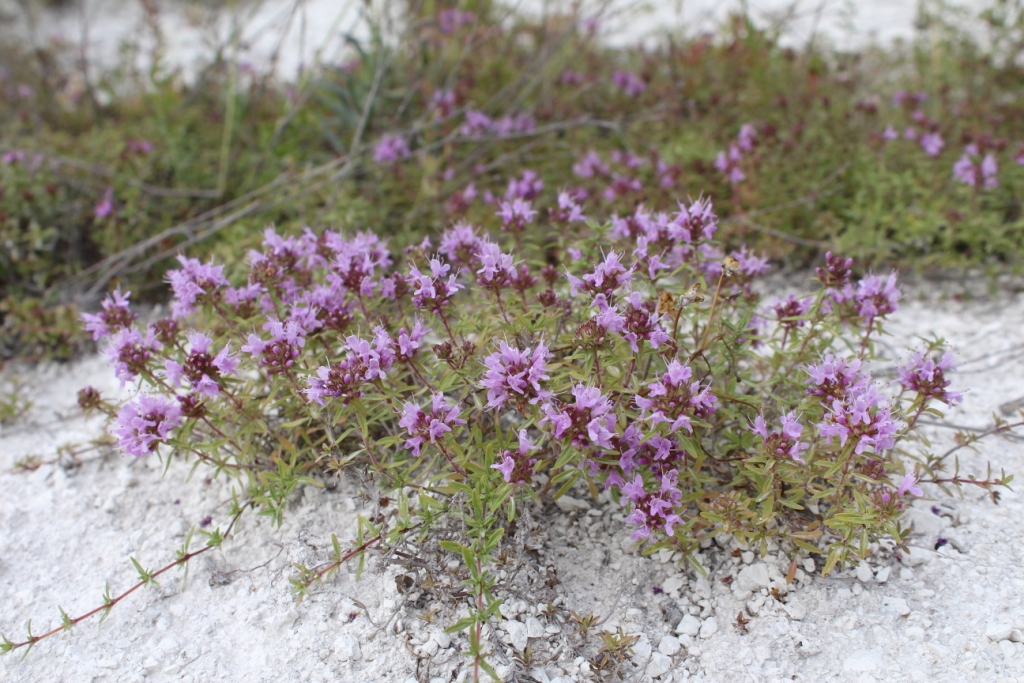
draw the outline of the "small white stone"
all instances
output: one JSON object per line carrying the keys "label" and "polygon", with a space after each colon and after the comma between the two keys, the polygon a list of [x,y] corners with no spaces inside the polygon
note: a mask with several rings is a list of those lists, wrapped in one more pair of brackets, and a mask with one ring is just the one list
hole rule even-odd
{"label": "small white stone", "polygon": [[359,659],[361,656],[360,644],[358,638],[352,634],[342,634],[334,642],[333,650],[336,658],[341,661],[345,661]]}
{"label": "small white stone", "polygon": [[424,643],[419,649],[426,657],[431,657],[437,653],[439,649],[439,644],[435,640],[431,639]]}
{"label": "small white stone", "polygon": [[1024,643],[1024,630],[1018,628],[1014,628],[1011,632],[1009,639],[1010,641],[1018,643]]}
{"label": "small white stone", "polygon": [[652,655],[652,647],[650,642],[646,635],[641,635],[641,638],[633,645],[633,655],[632,660],[637,666],[642,667],[646,666]]}
{"label": "small white stone", "polygon": [[645,670],[646,675],[652,678],[660,677],[671,669],[672,663],[671,659],[666,655],[659,652],[653,654],[650,661]]}
{"label": "small white stone", "polygon": [[684,583],[683,579],[678,576],[674,576],[667,578],[663,585],[663,590],[667,593],[675,592],[680,590],[683,587]]}
{"label": "small white stone", "polygon": [[675,629],[675,633],[680,635],[695,636],[699,633],[701,626],[701,621],[696,617],[692,615],[685,615],[681,620]]}
{"label": "small white stone", "polygon": [[999,642],[999,646],[1005,659],[1012,659],[1016,654],[1016,650],[1014,644],[1008,640],[1003,641]]}
{"label": "small white stone", "polygon": [[906,637],[916,640],[923,640],[925,635],[924,629],[918,626],[908,626],[905,631]]}
{"label": "small white stone", "polygon": [[809,573],[813,573],[816,569],[815,563],[813,558],[806,558],[803,563],[804,572],[805,571]]}
{"label": "small white stone", "polygon": [[678,653],[681,648],[681,645],[679,640],[673,636],[667,635],[659,641],[658,651],[663,654],[670,657]]}
{"label": "small white stone", "polygon": [[712,616],[707,618],[702,624],[699,632],[699,636],[706,639],[712,637],[718,630],[718,626],[716,618]]}
{"label": "small white stone", "polygon": [[906,600],[902,598],[888,597],[887,595],[882,601],[884,606],[888,609],[902,616],[909,615],[911,610]]}
{"label": "small white stone", "polygon": [[441,649],[445,649],[449,647],[451,643],[451,639],[449,635],[443,631],[436,631],[431,635],[431,639],[435,641]]}
{"label": "small white stone", "polygon": [[768,567],[765,563],[761,562],[760,563],[749,565],[739,572],[735,583],[738,591],[749,591],[754,592],[762,588],[767,588],[770,584],[770,579]]}
{"label": "small white stone", "polygon": [[528,638],[537,638],[544,637],[546,633],[544,626],[538,618],[530,616],[526,618],[525,622]]}
{"label": "small white stone", "polygon": [[914,567],[926,563],[931,559],[932,553],[923,548],[912,546],[903,552],[901,561],[905,566]]}
{"label": "small white stone", "polygon": [[854,652],[845,659],[843,663],[843,670],[849,672],[864,672],[873,671],[881,668],[883,661],[883,657],[880,652],[873,650],[859,650]]}
{"label": "small white stone", "polygon": [[878,583],[885,583],[888,581],[891,571],[891,567],[886,566],[879,569],[875,574],[875,581]]}
{"label": "small white stone", "polygon": [[588,510],[590,507],[589,503],[584,500],[578,499],[568,495],[564,495],[555,500],[555,504],[564,512],[570,512],[574,510]]}
{"label": "small white stone", "polygon": [[159,668],[159,663],[154,657],[150,656],[145,659],[142,665],[147,671],[152,672]]}
{"label": "small white stone", "polygon": [[528,641],[527,626],[521,622],[509,620],[509,621],[502,622],[501,626],[510,636],[511,645],[518,651],[524,651],[527,646]]}
{"label": "small white stone", "polygon": [[869,565],[865,562],[861,562],[857,567],[856,574],[857,579],[861,582],[870,582],[873,578],[873,573]]}
{"label": "small white stone", "polygon": [[798,621],[803,620],[806,615],[806,609],[800,602],[791,602],[789,603],[783,603],[782,606],[783,610],[788,614],[791,619]]}
{"label": "small white stone", "polygon": [[985,632],[985,637],[994,642],[1001,642],[1009,639],[1013,630],[1012,624],[1000,623],[995,623],[987,625]]}
{"label": "small white stone", "polygon": [[749,551],[745,551],[741,553],[741,559],[743,563],[748,565],[753,563],[755,556],[753,552]]}
{"label": "small white stone", "polygon": [[906,567],[902,567],[899,572],[900,580],[912,581],[916,577],[912,568]]}

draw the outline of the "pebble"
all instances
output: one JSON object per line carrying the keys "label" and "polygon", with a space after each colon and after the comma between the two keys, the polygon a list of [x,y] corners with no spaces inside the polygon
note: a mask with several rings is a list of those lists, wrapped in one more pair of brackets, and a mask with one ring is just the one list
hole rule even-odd
{"label": "pebble", "polygon": [[740,571],[736,579],[736,586],[738,591],[749,591],[754,592],[762,588],[767,588],[770,584],[770,580],[768,566],[763,562],[750,565]]}
{"label": "pebble", "polygon": [[994,642],[999,642],[1008,640],[1012,634],[1013,628],[1012,624],[998,623],[988,624],[985,630],[985,637]]}
{"label": "pebble", "polygon": [[905,631],[905,635],[909,638],[916,640],[923,640],[925,635],[924,629],[918,626],[908,626]]}
{"label": "pebble", "polygon": [[681,620],[675,629],[675,633],[681,635],[696,636],[699,632],[701,628],[701,621],[696,617],[692,615],[685,615]]}
{"label": "pebble", "polygon": [[531,616],[526,618],[525,622],[528,638],[538,638],[546,636],[546,631],[543,625],[539,619]]}
{"label": "pebble", "polygon": [[888,566],[879,569],[875,574],[875,581],[878,583],[886,583],[888,580],[892,569]]}
{"label": "pebble", "polygon": [[883,661],[883,655],[879,652],[875,650],[857,650],[847,657],[843,663],[843,670],[847,672],[856,672],[856,673],[873,671],[881,668]]}
{"label": "pebble", "polygon": [[438,644],[439,648],[444,649],[448,648],[451,643],[451,639],[449,635],[443,631],[436,631],[431,635],[431,639]]}
{"label": "pebble", "polygon": [[672,667],[672,662],[670,657],[659,652],[653,654],[645,670],[646,675],[652,678],[659,677],[668,672]]}
{"label": "pebble", "polygon": [[906,600],[902,598],[888,597],[884,597],[882,601],[884,606],[888,609],[902,616],[910,615],[911,610]]}
{"label": "pebble", "polygon": [[520,622],[511,620],[503,622],[501,626],[509,635],[511,645],[518,651],[524,651],[528,643],[528,634],[526,625]]}
{"label": "pebble", "polygon": [[426,657],[431,657],[437,653],[440,648],[438,643],[432,639],[425,642],[419,649]]}
{"label": "pebble", "polygon": [[333,651],[337,659],[344,662],[350,660],[359,659],[361,656],[360,644],[358,638],[352,634],[342,634],[334,641]]}
{"label": "pebble", "polygon": [[874,577],[873,573],[869,565],[865,562],[861,562],[856,569],[856,577],[859,581],[864,583],[872,581]]}
{"label": "pebble", "polygon": [[678,653],[681,648],[681,645],[679,640],[673,636],[666,635],[659,641],[658,651],[663,654],[670,657]]}
{"label": "pebble", "polygon": [[706,619],[700,627],[699,636],[704,639],[712,637],[718,630],[718,626],[716,618],[712,616]]}
{"label": "pebble", "polygon": [[912,546],[902,553],[902,557],[901,562],[908,567],[914,567],[928,562],[931,558],[931,554],[927,549]]}
{"label": "pebble", "polygon": [[563,495],[554,501],[557,507],[565,512],[570,512],[574,510],[589,510],[590,506],[588,502],[584,500],[575,498],[568,495]]}
{"label": "pebble", "polygon": [[678,592],[683,587],[684,583],[683,579],[677,576],[672,576],[665,581],[662,587],[666,593]]}

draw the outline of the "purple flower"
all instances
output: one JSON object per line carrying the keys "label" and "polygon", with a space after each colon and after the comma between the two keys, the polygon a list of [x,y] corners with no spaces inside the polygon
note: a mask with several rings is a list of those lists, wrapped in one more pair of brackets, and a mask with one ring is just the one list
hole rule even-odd
{"label": "purple flower", "polygon": [[516,232],[523,230],[526,224],[531,223],[536,216],[537,211],[533,209],[530,202],[521,198],[517,198],[510,201],[502,201],[500,205],[500,210],[496,215],[502,218],[503,223],[502,230]]}
{"label": "purple flower", "polygon": [[662,531],[668,536],[672,536],[674,526],[683,522],[681,518],[674,510],[682,504],[682,493],[677,486],[678,471],[670,470],[661,476],[659,491],[655,494],[647,493],[642,475],[637,474],[632,481],[624,484],[621,488],[622,492],[626,497],[621,501],[623,505],[631,505],[632,510],[626,521],[634,524],[639,528],[631,535],[634,541],[649,538],[654,531]]}
{"label": "purple flower", "polygon": [[641,419],[651,420],[652,427],[662,423],[669,423],[669,432],[675,432],[682,429],[692,433],[691,416],[701,419],[716,411],[714,404],[717,400],[708,387],[702,387],[698,381],[691,382],[692,372],[691,367],[674,359],[669,363],[666,371],[660,380],[647,385],[647,394],[634,396],[634,402],[643,412]]}
{"label": "purple flower", "polygon": [[166,441],[171,431],[181,423],[181,411],[177,404],[158,397],[142,395],[135,400],[126,403],[120,408],[116,425],[112,430],[118,441],[118,446],[128,454],[138,457],[154,451],[159,443]]}
{"label": "purple flower", "polygon": [[842,303],[845,299],[843,292],[849,282],[851,273],[852,259],[843,259],[839,256],[835,256],[830,252],[826,252],[826,263],[824,268],[818,267],[815,272],[819,281],[826,290],[828,297],[836,303]]}
{"label": "purple flower", "polygon": [[136,328],[121,328],[111,336],[110,345],[104,353],[114,362],[115,374],[123,386],[138,375],[149,370],[149,362],[153,352],[160,349],[162,345],[155,338],[153,330],[148,330],[144,338]]}
{"label": "purple flower", "polygon": [[808,444],[800,442],[799,438],[802,432],[802,427],[793,411],[781,417],[781,431],[773,430],[769,432],[765,421],[761,415],[756,416],[751,429],[754,433],[761,437],[765,451],[770,457],[788,457],[799,462],[804,463],[801,453],[809,448]]}
{"label": "purple flower", "polygon": [[908,493],[914,496],[919,497],[923,496],[923,490],[917,485],[918,479],[914,473],[906,473],[897,490],[897,495],[901,497]]}
{"label": "purple flower", "polygon": [[516,274],[516,270],[513,264],[513,256],[502,252],[500,246],[494,243],[485,241],[480,244],[476,255],[478,263],[481,267],[476,271],[478,284],[482,286],[499,292],[506,287]]}
{"label": "purple flower", "polygon": [[190,350],[183,365],[169,359],[165,361],[165,374],[171,387],[176,387],[183,376],[188,380],[193,390],[202,395],[213,397],[220,392],[219,380],[225,375],[233,374],[239,363],[238,359],[230,355],[230,348],[226,345],[215,356],[210,353],[212,346],[212,339],[199,331],[189,331],[186,336],[190,346]]}
{"label": "purple flower", "polygon": [[860,454],[870,447],[876,453],[892,449],[895,444],[895,438],[900,425],[891,415],[891,407],[878,392],[875,385],[862,385],[854,386],[844,398],[835,398],[824,419],[818,426],[819,434],[829,440],[838,436],[841,446],[845,446],[848,440],[854,440],[854,453]]}
{"label": "purple flower", "polygon": [[465,420],[458,419],[460,412],[457,406],[449,404],[442,393],[433,393],[430,413],[426,413],[414,402],[405,403],[400,421],[399,426],[407,430],[411,438],[406,441],[405,447],[411,450],[414,455],[419,455],[422,444],[427,441],[435,443],[446,433],[452,431],[453,427],[466,424]]}
{"label": "purple flower", "polygon": [[596,151],[590,150],[578,161],[572,167],[573,173],[579,177],[584,178],[591,178],[597,175],[604,176],[608,175],[610,171]]}
{"label": "purple flower", "polygon": [[542,425],[551,424],[555,438],[569,438],[575,447],[582,450],[595,447],[613,448],[612,440],[615,428],[615,415],[610,400],[602,394],[600,388],[577,384],[571,389],[576,402],[570,404],[559,401],[555,403],[547,403],[542,406],[544,416],[538,424]]}
{"label": "purple flower", "polygon": [[715,166],[728,180],[731,184],[735,185],[747,179],[739,164],[743,158],[742,150],[736,144],[731,144],[727,152],[723,151],[718,154],[715,162]]}
{"label": "purple flower", "polygon": [[378,269],[386,269],[392,262],[385,241],[373,234],[361,231],[352,240],[346,240],[336,233],[326,233],[325,238],[326,245],[335,257],[329,263],[330,270],[327,279],[333,286],[347,290],[357,296],[370,296],[377,284],[372,278]]}
{"label": "purple flower", "polygon": [[485,241],[477,235],[474,227],[468,223],[459,222],[443,233],[438,251],[457,265],[468,266],[473,263],[481,244]]}
{"label": "purple flower", "polygon": [[272,374],[278,374],[283,373],[294,364],[294,360],[298,357],[301,348],[305,346],[305,330],[295,321],[282,322],[274,319],[269,319],[261,328],[270,332],[270,339],[265,341],[256,334],[249,334],[247,344],[243,345],[240,350],[258,359],[260,366],[265,368]]}
{"label": "purple flower", "polygon": [[533,466],[537,463],[537,459],[528,457],[529,452],[538,448],[529,441],[527,429],[521,429],[519,433],[519,446],[518,451],[505,450],[499,456],[501,462],[495,464],[490,467],[501,472],[505,482],[517,484],[530,483],[534,472]]}
{"label": "purple flower", "polygon": [[569,192],[563,191],[558,194],[558,210],[550,210],[551,215],[554,220],[565,223],[586,221],[587,217],[583,213],[582,209]]}
{"label": "purple flower", "polygon": [[897,274],[893,272],[886,278],[876,275],[870,274],[858,282],[855,289],[849,286],[844,293],[845,298],[853,301],[858,316],[864,319],[866,328],[870,329],[875,319],[897,311],[901,292],[896,286]]}
{"label": "purple flower", "polygon": [[445,34],[450,34],[454,32],[462,26],[471,24],[476,20],[476,16],[473,12],[456,9],[447,9],[440,12],[438,16],[438,26],[440,31]]}
{"label": "purple flower", "polygon": [[384,134],[374,147],[374,161],[377,163],[389,163],[408,158],[410,153],[405,139],[401,136],[393,134]]}
{"label": "purple flower", "polygon": [[540,195],[544,187],[544,183],[533,170],[526,169],[518,180],[514,178],[510,180],[505,195],[505,200],[511,200],[519,198],[529,201],[534,199]]}
{"label": "purple flower", "polygon": [[[343,405],[347,405],[351,400],[363,396],[364,385],[386,378],[386,372],[399,357],[394,351],[396,344],[382,327],[377,327],[372,342],[354,335],[347,337],[344,349],[345,357],[340,363],[318,368],[315,376],[306,377],[309,386],[304,392],[309,402],[326,405],[325,397],[342,399]],[[411,359],[424,333],[418,322],[410,336],[403,329],[400,333],[402,360]]]}
{"label": "purple flower", "polygon": [[450,266],[435,258],[430,261],[431,270],[429,275],[421,273],[415,265],[410,268],[409,284],[413,287],[413,302],[416,307],[438,312],[447,306],[454,294],[463,287],[455,282],[457,276],[453,274],[444,279],[450,270]]}
{"label": "purple flower", "polygon": [[998,186],[998,164],[992,154],[986,154],[982,160],[978,161],[980,154],[978,148],[975,144],[971,144],[966,147],[963,155],[954,165],[953,170],[954,178],[965,184],[976,188],[982,186],[989,188],[994,188]]}
{"label": "purple flower", "polygon": [[474,110],[467,110],[465,113],[465,120],[459,130],[460,134],[465,137],[478,138],[491,131],[493,126],[493,120],[488,116],[482,112]]}
{"label": "purple flower", "polygon": [[103,219],[109,216],[113,210],[113,188],[108,186],[103,198],[94,208],[94,214],[96,219]]}
{"label": "purple flower", "polygon": [[662,316],[656,313],[653,302],[644,302],[639,292],[631,292],[627,298],[629,309],[625,314],[622,328],[624,336],[634,353],[639,353],[639,342],[647,341],[655,350],[667,342],[671,341],[671,337],[665,332],[661,325]]}
{"label": "purple flower", "polygon": [[934,157],[939,155],[944,146],[944,142],[940,134],[936,132],[932,132],[920,136],[919,143],[924,151],[930,156]]}
{"label": "purple flower", "polygon": [[421,320],[417,319],[414,324],[412,330],[408,331],[404,328],[400,329],[397,337],[392,346],[394,352],[395,360],[402,362],[411,362],[414,358],[422,340],[426,337],[427,331]]}
{"label": "purple flower", "polygon": [[212,297],[218,288],[228,286],[228,281],[223,275],[223,266],[216,266],[212,263],[202,264],[198,260],[179,255],[178,260],[182,265],[181,269],[167,271],[167,277],[173,293],[172,314],[178,318],[185,317],[195,309],[197,303]]}
{"label": "purple flower", "polygon": [[499,343],[499,350],[486,357],[482,363],[488,368],[480,385],[488,390],[488,408],[502,407],[506,401],[513,399],[521,407],[528,403],[532,405],[549,398],[552,393],[541,388],[540,382],[549,379],[545,368],[551,356],[544,342],[540,341],[534,349],[519,350],[503,341]]}
{"label": "purple flower", "polygon": [[567,277],[571,286],[571,294],[576,297],[581,290],[595,297],[602,294],[607,298],[614,296],[615,291],[631,282],[633,278],[634,267],[627,268],[622,264],[620,255],[615,252],[609,252],[601,263],[597,265],[592,273],[585,275],[581,279],[567,273]]}
{"label": "purple flower", "polygon": [[897,131],[890,125],[888,125],[883,132],[882,135],[883,140],[887,141],[891,141],[896,139],[899,137]]}
{"label": "purple flower", "polygon": [[963,393],[946,391],[951,381],[945,378],[945,371],[955,372],[956,368],[953,364],[953,358],[951,352],[947,351],[937,360],[926,356],[920,352],[915,352],[908,364],[898,368],[900,384],[907,390],[916,392],[925,400],[936,399],[950,406],[955,406],[963,400]]}
{"label": "purple flower", "polygon": [[795,295],[791,294],[784,299],[777,299],[770,306],[775,315],[776,319],[782,327],[789,329],[793,329],[797,327],[803,327],[806,323],[806,316],[810,310],[813,301],[813,297],[807,297],[799,300]]}
{"label": "purple flower", "polygon": [[807,383],[813,385],[807,390],[807,394],[819,396],[822,403],[827,405],[834,399],[843,399],[852,391],[861,391],[867,384],[870,378],[860,371],[862,364],[861,359],[841,359],[828,352],[819,365],[811,365],[807,368],[810,378]]}
{"label": "purple flower", "polygon": [[630,71],[622,70],[616,70],[613,75],[613,83],[629,97],[635,97],[645,92],[647,85],[644,80],[634,73]]}
{"label": "purple flower", "polygon": [[87,331],[92,333],[94,341],[109,336],[115,329],[130,328],[137,316],[130,310],[128,300],[132,292],[121,293],[118,289],[102,301],[102,311],[97,314],[91,314],[85,313],[81,314],[81,318]]}
{"label": "purple flower", "polygon": [[757,132],[753,125],[748,123],[742,125],[737,137],[737,146],[744,151],[751,151],[754,147],[757,135]]}

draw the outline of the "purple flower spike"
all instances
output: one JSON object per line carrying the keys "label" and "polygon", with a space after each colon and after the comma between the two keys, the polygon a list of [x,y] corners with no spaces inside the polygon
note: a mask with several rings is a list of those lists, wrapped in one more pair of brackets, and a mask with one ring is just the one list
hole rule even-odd
{"label": "purple flower spike", "polygon": [[635,97],[645,92],[647,88],[646,82],[633,72],[624,70],[616,70],[613,75],[613,83],[629,97]]}
{"label": "purple flower spike", "polygon": [[423,443],[427,441],[434,443],[446,433],[451,432],[453,427],[466,424],[465,420],[459,419],[460,411],[458,407],[450,404],[446,401],[442,393],[433,393],[430,413],[425,412],[414,402],[408,402],[404,405],[399,426],[407,430],[411,438],[406,441],[405,446],[412,451],[414,455],[419,455]]}
{"label": "purple flower spike", "polygon": [[537,214],[529,201],[521,198],[516,198],[509,201],[502,201],[500,205],[500,210],[496,215],[502,218],[503,224],[502,231],[518,232],[524,229],[526,225],[534,220]]}
{"label": "purple flower spike", "polygon": [[530,483],[535,472],[533,468],[538,459],[528,457],[529,452],[538,448],[529,440],[526,428],[519,431],[519,446],[518,451],[505,450],[499,456],[501,461],[490,468],[500,471],[506,483],[523,484]]}
{"label": "purple flower spike", "polygon": [[391,134],[384,134],[377,143],[374,150],[374,161],[378,163],[391,163],[408,158],[410,153],[408,146],[405,140],[402,136]]}
{"label": "purple flower spike", "polygon": [[570,438],[574,446],[582,450],[595,447],[612,448],[612,440],[615,428],[615,414],[610,400],[602,394],[600,388],[578,384],[573,387],[572,391],[575,401],[572,405],[560,401],[542,405],[544,416],[539,424],[544,425],[551,424],[555,438]]}
{"label": "purple flower spike", "polygon": [[168,271],[167,277],[174,295],[172,310],[174,317],[178,318],[185,317],[195,309],[197,302],[212,296],[219,287],[227,287],[229,283],[223,274],[223,266],[216,266],[212,263],[202,264],[198,260],[179,255],[178,260],[182,265],[181,269]]}
{"label": "purple flower spike", "polygon": [[128,300],[132,292],[121,293],[120,289],[116,290],[102,302],[102,311],[98,314],[82,313],[81,317],[86,330],[92,333],[94,341],[111,335],[115,330],[130,328],[137,316],[130,310]]}
{"label": "purple flower spike", "polygon": [[756,416],[751,429],[754,433],[761,437],[766,453],[773,457],[788,457],[799,462],[804,463],[802,452],[809,448],[808,444],[800,442],[799,438],[802,432],[802,427],[793,411],[783,416],[781,421],[782,431],[773,430],[769,432],[767,425],[762,416]]}
{"label": "purple flower spike", "polygon": [[181,412],[178,405],[162,398],[143,395],[123,405],[119,412],[116,425],[112,431],[117,438],[119,447],[129,454],[137,457],[145,455],[155,450],[158,444],[166,441],[171,431],[181,423]]}
{"label": "purple flower spike", "polygon": [[987,154],[979,161],[980,153],[976,144],[971,144],[966,147],[963,155],[954,165],[953,170],[954,178],[959,181],[972,187],[994,188],[998,186],[998,164],[992,154]]}
{"label": "purple flower spike", "polygon": [[567,277],[571,286],[571,294],[576,297],[581,290],[594,296],[603,295],[606,299],[611,298],[618,289],[630,283],[633,279],[634,267],[627,268],[622,264],[620,254],[611,251],[592,273],[585,275],[580,279],[569,274]]}
{"label": "purple flower spike", "polygon": [[682,493],[677,486],[678,472],[673,469],[661,476],[659,491],[654,494],[648,493],[642,476],[638,473],[632,481],[625,483],[621,488],[625,498],[621,501],[623,505],[631,505],[632,511],[626,520],[639,528],[631,535],[634,541],[649,538],[654,531],[663,531],[667,536],[672,536],[674,526],[683,522],[681,518],[674,510],[682,504]]}
{"label": "purple flower spike", "polygon": [[717,400],[708,387],[702,388],[699,382],[690,382],[692,375],[691,367],[673,359],[660,381],[649,384],[646,397],[638,395],[634,398],[634,403],[644,412],[640,419],[649,419],[653,427],[665,423],[669,424],[669,431],[674,432],[683,429],[692,433],[691,417],[704,418],[716,410],[714,404]]}
{"label": "purple flower spike", "polygon": [[950,406],[954,406],[963,401],[963,393],[946,391],[951,381],[945,378],[945,371],[955,372],[956,368],[953,364],[953,358],[951,352],[947,351],[938,360],[925,356],[920,352],[915,352],[909,363],[905,366],[898,368],[900,384],[906,389],[917,393],[925,400],[933,399],[938,400]]}
{"label": "purple flower spike", "polygon": [[728,180],[730,184],[735,185],[744,181],[746,177],[740,165],[743,158],[743,153],[738,145],[731,144],[727,152],[723,151],[718,154],[715,162],[715,166]]}
{"label": "purple flower spike", "polygon": [[550,358],[550,354],[544,342],[540,341],[534,349],[528,348],[522,351],[502,341],[499,346],[499,350],[483,359],[487,370],[480,385],[488,390],[488,408],[502,407],[506,401],[513,400],[520,406],[527,404],[533,405],[540,401],[545,401],[551,396],[551,392],[541,389],[540,382],[549,379],[545,367]]}
{"label": "purple flower spike", "polygon": [[448,275],[451,267],[435,258],[430,261],[431,270],[429,275],[421,273],[415,265],[410,268],[409,282],[413,287],[413,302],[416,307],[438,312],[447,307],[453,295],[463,287],[456,283],[456,274]]}

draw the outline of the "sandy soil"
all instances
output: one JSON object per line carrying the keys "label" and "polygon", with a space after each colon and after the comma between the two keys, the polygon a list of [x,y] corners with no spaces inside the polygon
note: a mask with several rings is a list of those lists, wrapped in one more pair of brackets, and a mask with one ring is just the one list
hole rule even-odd
{"label": "sandy soil", "polygon": [[[603,617],[602,628],[642,635],[624,672],[632,681],[1024,681],[1024,497],[1012,490],[996,505],[981,492],[967,491],[961,501],[931,489],[907,516],[915,526],[914,551],[901,561],[882,552],[863,567],[822,578],[803,564],[784,604],[768,594],[783,583],[790,557],[773,550],[764,561],[749,553],[734,557],[731,542],[713,543],[699,554],[708,578],[681,571],[670,556],[641,557],[629,543],[620,512],[606,500],[591,501],[582,493],[532,511],[531,558],[520,567],[526,599],[509,601],[489,637],[493,660],[507,680],[553,683],[598,680],[566,636],[572,629],[538,609],[549,600]],[[220,681],[433,683],[466,680],[463,638],[445,636],[439,627],[458,616],[440,605],[433,624],[420,618],[433,606],[397,592],[393,568],[357,579],[346,572],[298,606],[287,582],[294,562],[316,563],[327,557],[330,533],[351,539],[357,513],[367,511],[348,482],[331,491],[309,488],[297,496],[280,530],[257,516],[244,517],[238,536],[194,563],[184,592],[180,574],[169,574],[158,588],[141,590],[120,604],[102,625],[96,618],[37,646],[24,661],[18,655],[0,658],[0,681]],[[75,364],[20,371],[35,405],[26,417],[0,434],[0,632],[19,637],[30,618],[36,633],[60,624],[58,605],[73,615],[101,604],[105,582],[117,594],[135,578],[129,555],[151,568],[168,563],[190,527],[210,515],[213,526],[226,526],[229,485],[175,464],[164,474],[154,458],[131,459],[85,451],[76,465],[55,461],[64,446],[83,445],[103,432],[102,421],[82,419],[74,408],[74,391],[88,383],[114,393],[118,386],[102,358],[90,358]],[[956,388],[970,388],[966,402],[948,416],[947,423],[984,428],[1002,403],[1024,396],[1024,297],[1010,295],[964,302],[941,298],[930,288],[921,288],[892,319],[890,348],[900,355],[930,333],[953,342],[962,369]],[[986,459],[1014,474],[1024,471],[1024,443],[993,440],[961,461],[967,471],[982,471]],[[49,461],[29,474],[15,471],[14,462],[32,454]],[[954,430],[938,426],[928,428],[936,446],[950,442]],[[534,656],[528,665],[514,659],[528,643]],[[754,615],[742,630],[734,621],[743,608]]]}

